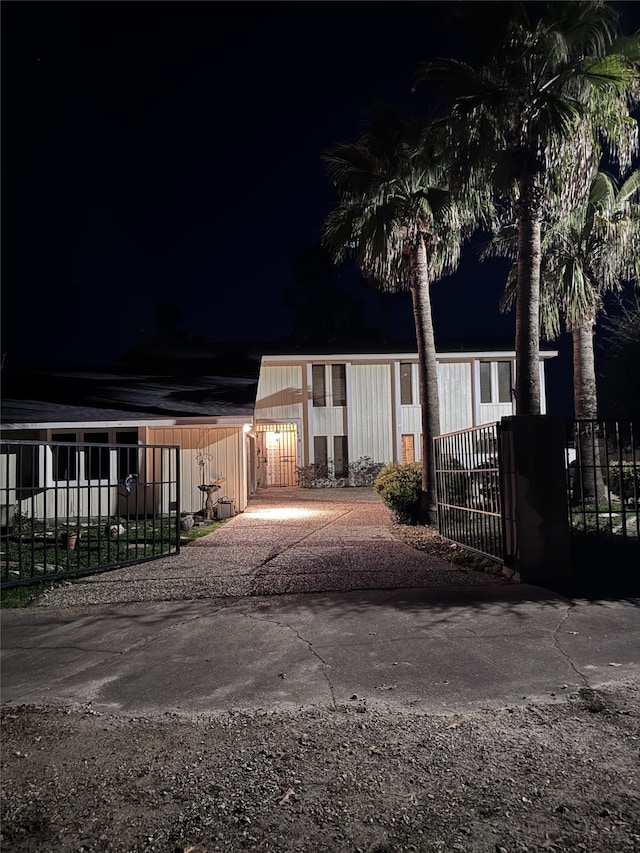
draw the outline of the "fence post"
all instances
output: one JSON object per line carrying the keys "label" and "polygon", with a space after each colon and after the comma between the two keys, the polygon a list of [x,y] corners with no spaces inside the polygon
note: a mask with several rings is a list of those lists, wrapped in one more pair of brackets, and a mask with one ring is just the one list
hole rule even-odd
{"label": "fence post", "polygon": [[548,415],[507,417],[502,419],[500,433],[504,516],[505,522],[505,564],[517,572],[522,582],[559,589],[567,587],[571,572],[570,536],[567,487],[565,464],[565,426],[562,418]]}

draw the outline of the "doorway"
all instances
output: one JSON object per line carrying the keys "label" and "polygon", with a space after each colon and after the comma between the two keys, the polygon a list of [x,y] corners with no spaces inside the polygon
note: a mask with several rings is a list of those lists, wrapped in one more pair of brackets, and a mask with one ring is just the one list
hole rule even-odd
{"label": "doorway", "polygon": [[298,444],[297,424],[293,423],[277,424],[261,424],[256,426],[258,469],[258,487],[276,487],[297,486]]}

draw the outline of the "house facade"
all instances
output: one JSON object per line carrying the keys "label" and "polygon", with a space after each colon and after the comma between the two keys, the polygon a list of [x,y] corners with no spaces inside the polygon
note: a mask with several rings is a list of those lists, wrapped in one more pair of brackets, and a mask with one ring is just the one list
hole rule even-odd
{"label": "house facade", "polygon": [[[188,377],[165,374],[60,374],[47,377],[33,397],[3,400],[0,437],[7,443],[34,442],[20,451],[3,447],[0,456],[0,508],[26,510],[34,517],[152,514],[159,501],[165,509],[175,504],[178,487],[182,512],[203,511],[207,496],[203,486],[219,484],[216,496],[230,499],[240,513],[258,487],[296,486],[298,469],[317,463],[332,463],[336,477],[347,477],[349,464],[365,456],[378,463],[419,461],[422,438],[416,352],[385,353],[301,354],[270,354],[253,359],[240,370]],[[450,432],[496,421],[514,413],[513,391],[516,356],[512,351],[441,351],[438,356],[441,432]],[[558,353],[543,352],[539,366],[544,401],[544,362]],[[67,506],[70,493],[79,505]]]}
{"label": "house facade", "polygon": [[[359,353],[353,354],[264,355],[262,359],[255,409],[255,428],[258,458],[258,486],[292,485],[296,484],[296,468],[331,462],[337,477],[347,477],[349,464],[364,456],[381,463],[418,461],[421,457],[421,415],[419,399],[417,352],[397,352],[384,354]],[[437,354],[441,432],[451,432],[499,420],[514,413],[515,352],[497,351],[441,352]],[[558,353],[541,352],[540,371],[542,400],[545,396],[544,362]]]}

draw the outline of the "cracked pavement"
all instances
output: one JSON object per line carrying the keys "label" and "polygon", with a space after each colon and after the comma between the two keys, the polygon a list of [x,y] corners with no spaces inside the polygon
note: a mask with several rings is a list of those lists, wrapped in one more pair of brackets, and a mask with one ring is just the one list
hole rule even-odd
{"label": "cracked pavement", "polygon": [[119,570],[55,589],[38,607],[2,612],[2,700],[5,705],[32,704],[91,708],[95,712],[137,716],[171,713],[188,716],[237,710],[276,711],[349,706],[443,713],[474,708],[524,704],[536,700],[556,702],[579,689],[640,680],[640,599],[571,600],[551,591],[459,569],[398,542],[391,533],[388,512],[365,492],[269,495],[254,503],[252,509],[175,557]]}
{"label": "cracked pavement", "polygon": [[235,709],[281,711],[349,705],[442,713],[474,708],[524,704],[534,700],[556,701],[582,688],[640,679],[640,601],[573,602],[535,587],[513,586],[353,592],[208,601],[137,603],[78,608],[44,608],[4,612],[2,622],[2,703],[85,707],[97,712],[137,716],[171,713],[189,716]]}

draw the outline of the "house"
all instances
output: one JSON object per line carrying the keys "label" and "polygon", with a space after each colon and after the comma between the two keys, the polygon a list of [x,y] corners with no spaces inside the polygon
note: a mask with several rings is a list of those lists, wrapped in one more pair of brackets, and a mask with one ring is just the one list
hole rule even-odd
{"label": "house", "polygon": [[[145,371],[119,365],[107,371],[79,370],[51,371],[15,379],[4,390],[1,414],[0,436],[5,442],[28,441],[41,443],[8,453],[5,445],[0,456],[0,506],[13,507],[21,498],[34,518],[69,513],[69,494],[73,494],[72,514],[82,517],[154,514],[159,501],[166,507],[175,505],[178,465],[181,510],[195,512],[206,508],[207,492],[200,487],[219,484],[215,497],[228,497],[241,512],[256,487],[253,417],[260,360],[234,351],[191,361],[175,357],[172,371],[160,361]],[[162,450],[163,446],[178,447],[177,456]],[[90,443],[91,447],[74,446],[73,442]]]}
{"label": "house", "polygon": [[[298,468],[331,461],[337,477],[347,477],[349,463],[365,456],[382,463],[419,460],[421,430],[418,391],[417,355],[410,346],[387,352],[283,353],[264,347],[257,354],[242,347],[226,345],[216,353],[187,358],[166,352],[144,371],[123,364],[106,371],[57,371],[37,374],[7,388],[2,405],[0,435],[5,442],[27,441],[38,442],[21,461],[4,446],[0,459],[0,505],[8,507],[28,498],[33,513],[51,515],[64,510],[58,506],[61,494],[73,487],[82,505],[73,509],[79,516],[112,515],[153,512],[156,500],[175,502],[173,479],[150,473],[170,464],[162,447],[175,446],[178,459],[181,511],[199,511],[206,507],[206,494],[202,487],[220,482],[219,496],[228,497],[242,513],[251,494],[259,487],[296,485]],[[514,412],[513,394],[515,354],[502,348],[448,348],[437,353],[442,432],[449,432],[495,421]],[[558,353],[541,352],[540,372],[544,400],[544,362]]]}
{"label": "house", "polygon": [[[365,456],[382,463],[420,460],[421,416],[418,391],[418,362],[416,350],[408,348],[384,353],[347,352],[340,354],[263,354],[255,410],[255,428],[259,458],[258,486],[296,484],[296,468],[331,461],[337,477],[347,477],[349,463]],[[441,431],[446,433],[496,421],[515,413],[513,394],[515,363],[515,352],[484,347],[468,350],[446,348],[437,353]],[[542,398],[545,390],[544,361],[557,355],[556,351],[541,352],[540,370]]]}

